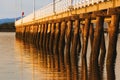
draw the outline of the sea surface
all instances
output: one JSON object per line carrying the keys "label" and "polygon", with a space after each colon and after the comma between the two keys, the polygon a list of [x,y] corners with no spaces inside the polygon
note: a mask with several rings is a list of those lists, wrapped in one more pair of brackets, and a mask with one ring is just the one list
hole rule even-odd
{"label": "sea surface", "polygon": [[[51,68],[51,62],[49,58],[51,57],[47,56],[47,64],[44,63],[46,63],[45,59],[41,58],[43,57],[40,50],[31,44],[24,43],[24,42],[20,40],[15,38],[15,33],[13,32],[7,32],[9,33],[4,32],[0,32],[0,80],[71,80],[71,76],[68,76],[71,72],[64,71],[54,70],[54,68]],[[106,63],[104,66],[103,73],[102,71],[103,77],[103,79],[101,80],[109,80],[108,76],[109,77],[115,77],[115,80],[120,80],[120,46],[120,35],[118,39],[117,49],[117,53],[116,62],[114,68],[113,68],[115,72],[109,74],[106,69]],[[79,76],[83,75],[82,72],[84,73],[81,68],[83,66],[83,70],[86,65],[83,64],[83,65],[78,65],[78,67],[80,71],[78,71],[78,74],[76,74],[79,78],[79,80],[85,80],[86,75],[85,77],[81,79],[81,77]],[[106,36],[106,46],[108,46],[108,36]],[[89,60],[87,60],[87,64],[89,65]],[[87,72],[88,74],[89,72],[89,67]],[[89,55],[86,57],[89,58]],[[80,60],[79,63],[80,64],[81,64]],[[89,51],[89,46],[88,49]],[[93,74],[95,75],[97,74]],[[93,76],[95,77],[97,76]]]}

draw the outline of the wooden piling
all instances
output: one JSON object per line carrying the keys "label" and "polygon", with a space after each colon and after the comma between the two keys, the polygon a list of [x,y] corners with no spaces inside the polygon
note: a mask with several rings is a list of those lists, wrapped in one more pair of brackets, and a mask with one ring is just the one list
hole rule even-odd
{"label": "wooden piling", "polygon": [[50,37],[49,42],[50,40],[48,47],[49,45],[49,51],[50,49],[49,55],[50,53],[50,58],[51,68],[53,69],[55,66],[54,60],[53,49],[54,41],[55,29],[55,23],[52,23],[51,26],[51,30]]}
{"label": "wooden piling", "polygon": [[51,24],[49,22],[47,30],[46,43],[46,51],[49,53],[50,50],[49,49],[50,40],[49,42],[51,31],[50,27],[51,29]]}
{"label": "wooden piling", "polygon": [[79,39],[79,30],[80,24],[79,20],[75,20],[75,25],[73,25],[74,29],[73,30],[72,45],[71,52],[71,60],[72,74],[72,79],[78,80],[78,50],[77,52],[78,49],[77,48],[79,44],[80,39],[79,41],[80,37]]}
{"label": "wooden piling", "polygon": [[30,42],[30,26],[27,26],[27,34],[26,41],[29,42]]}
{"label": "wooden piling", "polygon": [[[66,31],[66,44],[65,49],[66,47],[65,56],[65,64],[66,66],[67,78],[72,78],[71,77],[71,73],[70,75],[71,71],[71,64],[70,57],[70,53],[71,49],[70,51],[71,46],[72,32],[72,27],[73,23],[70,19],[70,21],[68,21]],[[71,79],[69,79],[69,80],[70,80]]]}
{"label": "wooden piling", "polygon": [[94,30],[93,26],[94,28],[93,23],[90,24],[90,29],[89,34],[91,47],[92,48],[94,37]]}
{"label": "wooden piling", "polygon": [[38,33],[39,27],[39,25],[38,24],[34,25],[36,26],[35,38],[35,42],[34,43],[37,48],[38,46],[38,42],[37,44],[38,40],[38,35],[39,31]]}
{"label": "wooden piling", "polygon": [[[91,59],[90,57],[91,63],[90,62],[91,66],[90,66],[92,70],[91,69],[92,73],[91,71],[90,75],[95,77],[91,77],[91,80],[101,80],[99,71],[101,70],[99,70],[98,61],[100,51],[101,37],[102,37],[103,29],[104,17],[100,16],[96,17],[96,22],[97,20],[96,25],[94,36],[93,44],[91,52]],[[97,75],[94,75],[95,74]]]}
{"label": "wooden piling", "polygon": [[40,35],[41,28],[40,24],[36,25],[38,26],[37,37],[36,45],[39,47]]}
{"label": "wooden piling", "polygon": [[97,20],[96,25],[94,36],[93,44],[91,52],[92,58],[92,62],[94,62],[98,64],[98,59],[100,51],[100,47],[101,39],[103,31],[103,29],[104,17],[97,17],[96,20]]}
{"label": "wooden piling", "polygon": [[64,20],[61,24],[60,30],[60,34],[59,47],[59,52],[60,66],[60,70],[63,71],[65,70],[64,58],[64,54],[65,42],[65,34],[66,26],[66,22]]}
{"label": "wooden piling", "polygon": [[33,36],[34,34],[33,39],[33,43],[35,46],[37,39],[37,34],[38,28],[36,24],[34,26]]}
{"label": "wooden piling", "polygon": [[100,50],[101,52],[99,58],[99,64],[102,71],[103,69],[105,59],[106,51],[105,40],[104,31],[102,31],[102,35],[101,39]]}
{"label": "wooden piling", "polygon": [[50,41],[49,43],[51,43],[47,46],[49,46],[50,53],[54,54],[53,53],[53,48],[54,40],[55,28],[55,23],[52,23],[51,28]]}
{"label": "wooden piling", "polygon": [[30,42],[32,42],[33,38],[33,25],[30,25]]}
{"label": "wooden piling", "polygon": [[40,39],[39,46],[40,44],[40,48],[42,51],[42,47],[43,39],[43,34],[44,26],[45,25],[41,24],[41,28]]}
{"label": "wooden piling", "polygon": [[82,53],[82,57],[86,57],[87,50],[88,42],[89,31],[90,25],[90,19],[86,18],[85,21],[84,31],[83,38],[83,42]]}
{"label": "wooden piling", "polygon": [[115,80],[115,73],[114,69],[115,65],[114,66],[115,62],[117,53],[116,47],[117,49],[117,44],[118,34],[119,26],[120,16],[117,14],[115,14],[111,16],[111,23],[109,27],[109,40],[108,51],[106,64],[107,70],[107,76],[108,80]]}
{"label": "wooden piling", "polygon": [[45,29],[44,27],[44,32],[43,35],[44,33],[43,42],[43,51],[46,51],[46,44],[47,32],[48,25],[47,23],[44,25]]}
{"label": "wooden piling", "polygon": [[50,40],[49,42],[51,31],[51,24],[49,22],[46,34],[46,45],[45,43],[46,46],[45,51],[47,54],[47,60],[48,68],[51,69],[51,56],[49,48],[49,46],[50,42],[49,44]]}
{"label": "wooden piling", "polygon": [[59,54],[59,49],[58,51],[59,45],[60,33],[60,23],[56,23],[55,33],[54,46],[54,50],[53,50],[55,57],[54,55],[55,59],[54,57],[55,61],[55,67],[56,71],[60,71],[60,67]]}

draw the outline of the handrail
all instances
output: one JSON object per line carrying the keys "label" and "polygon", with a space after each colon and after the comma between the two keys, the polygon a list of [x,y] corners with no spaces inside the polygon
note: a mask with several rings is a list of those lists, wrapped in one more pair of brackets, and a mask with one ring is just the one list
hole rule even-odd
{"label": "handrail", "polygon": [[[55,13],[57,14],[62,12],[69,11],[70,8],[76,9],[74,8],[79,8],[87,6],[92,5],[96,3],[103,2],[107,0],[55,0]],[[49,4],[45,6],[39,10],[35,11],[35,20],[36,20],[49,16],[54,15],[53,8],[53,3],[49,3]],[[16,25],[20,25],[22,23],[26,23],[32,21],[33,21],[34,17],[34,13],[32,13],[22,19],[16,21],[15,24]]]}

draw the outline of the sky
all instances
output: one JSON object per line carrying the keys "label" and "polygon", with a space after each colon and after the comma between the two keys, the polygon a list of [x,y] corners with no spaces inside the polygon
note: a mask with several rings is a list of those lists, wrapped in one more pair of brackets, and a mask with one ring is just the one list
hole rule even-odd
{"label": "sky", "polygon": [[[25,16],[33,12],[33,0],[1,0],[0,3],[0,19],[5,18],[13,18],[20,17],[21,16],[21,12],[23,11]],[[51,2],[53,1],[51,0],[35,0],[35,9],[37,10],[41,8],[41,7],[46,5]]]}

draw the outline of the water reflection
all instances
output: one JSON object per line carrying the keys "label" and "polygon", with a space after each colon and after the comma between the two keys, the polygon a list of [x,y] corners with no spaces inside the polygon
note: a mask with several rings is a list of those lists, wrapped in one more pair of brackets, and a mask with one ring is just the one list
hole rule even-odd
{"label": "water reflection", "polygon": [[88,80],[88,75],[87,64],[86,57],[82,58],[81,71],[81,80]]}
{"label": "water reflection", "polygon": [[[21,73],[21,79],[19,80],[26,80],[25,77],[26,76],[25,70],[26,70],[30,73],[26,75],[31,75],[29,77],[33,78],[31,79],[34,80],[115,80],[115,63],[112,65],[102,65],[102,66],[98,63],[94,62],[90,63],[89,67],[87,61],[91,59],[88,57],[82,57],[80,58],[80,62],[75,62],[80,64],[77,64],[73,65],[70,63],[64,65],[60,65],[59,62],[59,54],[56,54],[54,53],[59,51],[53,51],[53,53],[51,53],[47,51],[43,51],[37,47],[36,47],[29,43],[23,42],[22,40],[16,39],[16,45],[15,45],[17,53],[19,53],[21,66],[20,65]],[[61,67],[65,67],[65,69],[62,69],[61,71]],[[73,69],[72,67],[74,67],[78,69]],[[106,66],[106,70],[105,67],[105,66]],[[75,71],[77,70],[77,72]],[[70,57],[71,59],[71,56]]]}
{"label": "water reflection", "polygon": [[[54,62],[58,60],[50,60],[53,59],[53,55],[47,55],[48,53],[44,51],[45,52],[41,51],[33,46],[29,44],[24,43],[24,42],[17,39],[16,40],[16,44],[17,48],[18,48],[20,49],[16,51],[18,51],[20,56],[21,56],[21,76],[24,76],[24,68],[29,68],[30,70],[31,72],[32,70],[32,80],[67,80],[66,72],[64,71],[65,72],[57,70],[56,70],[54,66],[56,65],[52,63],[56,63]],[[21,80],[23,80],[22,78]]]}
{"label": "water reflection", "polygon": [[[54,54],[58,52],[58,49],[55,50],[57,51],[53,51],[53,54],[49,53],[45,51],[44,52],[29,43],[21,41],[22,40],[16,39],[15,38],[15,33],[0,33],[0,54],[1,52],[0,61],[0,79],[3,80],[120,80],[120,75],[119,77],[120,71],[120,56],[119,51],[120,53],[120,35],[118,39],[117,51],[116,62],[110,65],[106,64],[106,60],[104,63],[106,65],[100,64],[93,63],[89,65],[88,65],[90,61],[90,57],[87,56],[86,58],[79,57],[80,61],[79,61],[77,66],[78,74],[74,74],[76,75],[80,78],[78,79],[76,79],[72,77],[73,75],[73,71],[75,71],[71,69],[72,66],[70,62],[69,61],[71,58],[71,56],[69,56],[68,61],[70,63],[65,64],[66,66],[64,71],[62,72],[60,69],[59,58],[59,54]],[[105,36],[106,46],[108,46],[108,36]],[[90,46],[89,44],[88,49],[88,53],[90,52],[89,48]],[[56,33],[57,34],[60,32]],[[57,37],[56,34],[55,36]],[[15,43],[15,47],[14,45]],[[75,66],[74,64],[73,66]],[[57,40],[56,41],[57,43]],[[107,50],[107,47],[106,48]]]}
{"label": "water reflection", "polygon": [[93,61],[90,65],[90,73],[89,71],[90,75],[89,73],[89,79],[92,80],[101,80],[100,73],[100,69],[98,64],[94,62]]}

